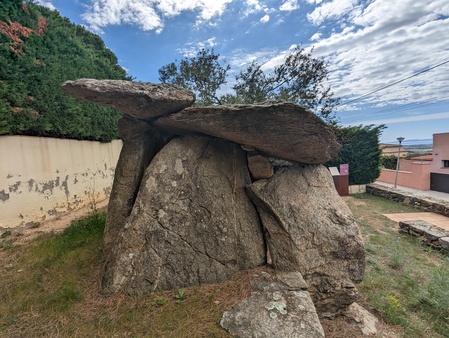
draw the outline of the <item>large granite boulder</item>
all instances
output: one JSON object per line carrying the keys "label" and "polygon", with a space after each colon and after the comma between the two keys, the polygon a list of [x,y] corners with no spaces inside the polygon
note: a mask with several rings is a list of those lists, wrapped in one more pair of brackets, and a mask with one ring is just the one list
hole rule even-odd
{"label": "large granite boulder", "polygon": [[317,309],[321,313],[335,314],[355,301],[356,291],[353,282],[362,281],[365,263],[364,249],[360,232],[348,207],[338,195],[329,172],[324,166],[304,166],[296,165],[278,170],[270,179],[257,181],[248,186],[249,193],[257,208],[267,233],[266,239],[274,267],[281,271],[297,271],[301,273],[308,284]]}
{"label": "large granite boulder", "polygon": [[295,104],[287,103],[282,104],[221,106],[205,107],[189,107],[179,112],[162,117],[153,122],[156,127],[179,134],[197,132],[225,139],[243,145],[248,145],[263,153],[283,159],[308,164],[322,164],[336,156],[340,148],[331,129],[321,119],[311,112]]}
{"label": "large granite boulder", "polygon": [[117,80],[80,79],[73,81],[66,81],[62,86],[63,90],[69,94],[83,101],[102,104],[118,110],[132,117],[143,120],[147,120],[157,116],[173,113],[181,110],[192,105],[195,100],[195,94],[185,89],[166,84],[158,84]]}
{"label": "large granite boulder", "polygon": [[225,140],[194,136],[187,136],[174,139],[167,144],[154,158],[145,173],[132,212],[114,244],[106,264],[103,280],[104,290],[113,292],[123,289],[138,293],[152,291],[156,289],[168,289],[223,281],[237,271],[256,267],[264,264],[266,256],[261,224],[255,208],[245,191],[245,186],[251,182],[246,163],[246,153],[237,145]]}

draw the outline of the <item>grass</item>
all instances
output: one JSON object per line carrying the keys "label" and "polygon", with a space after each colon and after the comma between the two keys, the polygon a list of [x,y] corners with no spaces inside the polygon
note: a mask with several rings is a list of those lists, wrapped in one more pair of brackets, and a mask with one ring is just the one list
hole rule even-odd
{"label": "grass", "polygon": [[50,234],[39,238],[24,246],[9,245],[0,249],[0,262],[3,270],[0,276],[0,337],[174,337],[230,337],[218,324],[224,311],[229,310],[242,299],[249,297],[250,293],[249,282],[254,271],[237,273],[232,279],[221,284],[179,289],[136,297],[125,294],[110,296],[102,296],[99,284],[103,262],[102,245],[105,215],[97,213],[73,223],[60,235]]}
{"label": "grass", "polygon": [[[10,242],[0,247],[0,337],[226,337],[230,337],[219,325],[222,314],[251,294],[249,282],[255,271],[240,272],[224,283],[155,293],[137,297],[125,294],[102,296],[99,284],[103,262],[102,245],[105,213],[95,213],[84,219],[74,222],[61,235],[51,234],[43,236],[25,245],[17,246]],[[402,337],[449,337],[449,262],[445,256],[422,245],[416,239],[398,233],[397,224],[381,214],[417,211],[406,206],[369,195],[357,195],[346,200],[360,226],[366,247],[366,271],[364,280],[358,287],[365,304],[382,317]],[[340,329],[326,337],[346,337]]]}
{"label": "grass", "polygon": [[385,320],[389,324],[401,327],[402,337],[449,337],[449,264],[448,257],[441,253],[432,250],[420,243],[418,239],[406,235],[398,234],[398,224],[380,215],[387,213],[416,212],[415,209],[371,195],[357,195],[352,199],[348,199],[347,202],[358,222],[365,240],[366,254],[366,268],[364,281],[358,287],[361,294],[366,298],[368,302]]}

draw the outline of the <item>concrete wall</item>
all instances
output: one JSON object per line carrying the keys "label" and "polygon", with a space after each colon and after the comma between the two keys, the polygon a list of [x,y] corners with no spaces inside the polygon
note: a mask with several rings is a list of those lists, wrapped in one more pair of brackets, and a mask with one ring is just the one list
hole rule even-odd
{"label": "concrete wall", "polygon": [[[431,162],[427,161],[417,161],[407,160],[401,159],[398,174],[397,185],[411,188],[421,190],[430,190],[430,174]],[[376,180],[378,181],[393,184],[394,184],[396,171],[394,170],[385,169],[381,171],[380,177]]]}
{"label": "concrete wall", "polygon": [[108,143],[22,136],[0,136],[0,227],[11,228],[30,225],[34,222],[42,222],[59,216],[72,210],[94,204],[109,197],[116,165],[123,142],[118,140]]}

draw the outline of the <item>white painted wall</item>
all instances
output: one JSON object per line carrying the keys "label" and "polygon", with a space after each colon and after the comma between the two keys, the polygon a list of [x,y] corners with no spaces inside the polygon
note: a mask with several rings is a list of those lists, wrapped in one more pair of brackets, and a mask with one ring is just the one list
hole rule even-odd
{"label": "white painted wall", "polygon": [[115,169],[123,142],[118,140],[109,143],[23,136],[0,136],[0,228],[14,228],[20,226],[25,226],[33,222],[42,222],[59,216],[70,211],[84,207],[108,198],[111,190]]}

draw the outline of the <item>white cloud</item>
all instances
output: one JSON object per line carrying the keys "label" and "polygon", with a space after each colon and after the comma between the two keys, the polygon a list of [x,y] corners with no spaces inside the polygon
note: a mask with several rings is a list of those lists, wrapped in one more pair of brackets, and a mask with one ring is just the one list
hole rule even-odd
{"label": "white cloud", "polygon": [[306,0],[307,3],[316,5],[320,4],[323,0]]}
{"label": "white cloud", "polygon": [[263,10],[264,7],[260,4],[259,0],[249,0],[245,1],[245,6],[246,8],[244,12],[245,14],[245,16],[247,16],[251,14],[257,13]]}
{"label": "white cloud", "polygon": [[263,16],[260,20],[261,23],[265,23],[269,22],[270,18],[270,16],[268,15],[264,15],[266,16]]}
{"label": "white cloud", "polygon": [[[330,20],[339,18],[335,31],[329,33],[321,29],[322,34],[320,39],[315,41],[315,55],[325,57],[330,61],[332,87],[338,96],[345,96],[349,100],[413,74],[428,67],[449,59],[445,37],[449,29],[448,7],[447,0],[422,0],[418,2],[411,0],[396,0],[393,7],[391,0],[374,0],[365,8],[357,7],[343,6],[332,12],[321,11],[322,16],[315,16],[314,20],[325,25],[336,24]],[[356,103],[360,104],[369,102],[373,104],[423,102],[427,100],[447,98],[449,64],[446,65],[371,95]],[[342,107],[342,109],[353,109],[350,107]]]}
{"label": "white cloud", "polygon": [[56,9],[54,5],[53,5],[51,1],[39,0],[34,0],[32,1],[38,5],[40,5],[48,8],[52,10],[55,10]]}
{"label": "white cloud", "polygon": [[297,0],[288,0],[284,2],[279,8],[282,11],[293,11],[299,9],[300,6],[299,5]]}
{"label": "white cloud", "polygon": [[316,41],[320,40],[322,33],[320,32],[316,32],[318,33],[313,34],[310,39],[310,41]]}
{"label": "white cloud", "polygon": [[175,17],[185,11],[198,11],[197,21],[203,22],[211,20],[213,17],[222,15],[227,5],[234,0],[134,0],[91,0],[91,4],[88,9],[82,16],[85,21],[94,31],[101,32],[102,28],[112,25],[129,24],[136,25],[145,31],[154,30],[159,34],[164,27],[163,20],[165,18]]}
{"label": "white cloud", "polygon": [[338,19],[352,10],[357,3],[357,0],[332,0],[334,1],[327,2],[320,6],[315,8],[313,12],[308,14],[308,18],[313,24],[318,25],[322,24],[325,20],[334,19]]}
{"label": "white cloud", "polygon": [[194,44],[192,43],[186,45],[189,47],[178,49],[179,54],[180,53],[185,57],[195,57],[198,51],[202,49],[210,49],[217,45],[216,39],[217,38],[213,37],[206,40],[198,42]]}

